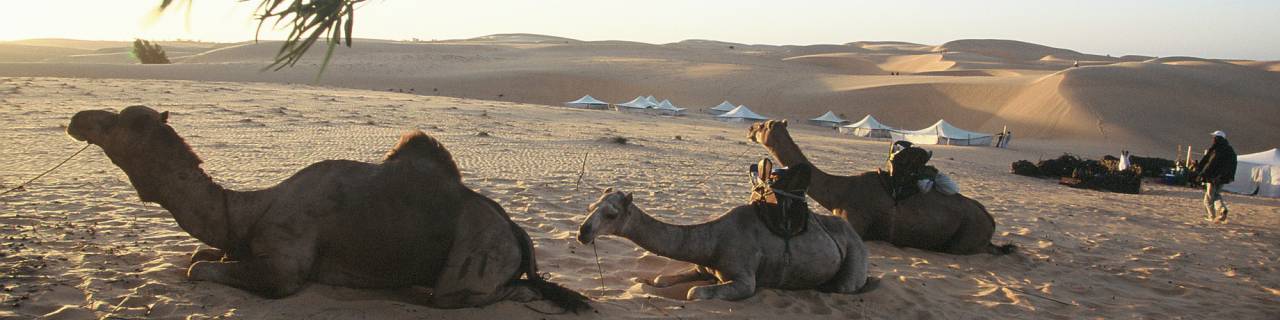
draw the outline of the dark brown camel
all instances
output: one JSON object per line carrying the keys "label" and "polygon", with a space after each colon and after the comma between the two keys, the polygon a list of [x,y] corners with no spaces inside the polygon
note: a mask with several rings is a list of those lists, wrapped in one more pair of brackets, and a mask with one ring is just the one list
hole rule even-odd
{"label": "dark brown camel", "polygon": [[497,203],[465,186],[450,153],[437,140],[419,131],[406,133],[380,164],[341,160],[328,160],[313,164],[277,185],[257,191],[231,191],[217,184],[200,168],[201,160],[167,122],[168,115],[143,106],[131,106],[118,113],[99,110],[82,111],[74,115],[66,132],[73,138],[100,146],[109,158],[126,173],[142,201],[157,203],[169,211],[182,229],[214,249],[197,250],[187,273],[190,279],[216,282],[275,298],[292,295],[310,282],[358,288],[401,288],[420,285],[433,288],[426,305],[448,308],[483,306],[503,299],[529,301],[544,297],[569,311],[589,308],[582,295],[542,279],[537,273],[531,239]]}
{"label": "dark brown camel", "polygon": [[[910,247],[953,254],[973,254],[980,253],[1009,254],[1016,248],[1012,245],[997,246],[990,242],[995,226],[994,220],[981,203],[959,194],[947,195],[937,192],[927,192],[910,197],[896,204],[882,184],[881,172],[869,172],[852,176],[837,176],[826,173],[813,165],[811,184],[806,194],[834,214],[846,219],[863,239],[869,241],[887,241],[897,246]],[[786,121],[770,121],[753,124],[748,139],[764,146],[779,163],[785,166],[810,162],[788,134]]]}

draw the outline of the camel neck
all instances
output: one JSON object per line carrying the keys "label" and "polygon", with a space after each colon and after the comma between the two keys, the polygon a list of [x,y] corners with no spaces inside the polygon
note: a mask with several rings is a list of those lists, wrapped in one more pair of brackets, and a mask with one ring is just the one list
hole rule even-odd
{"label": "camel neck", "polygon": [[765,146],[774,158],[778,160],[781,165],[785,166],[789,166],[801,163],[808,163],[810,162],[787,132],[783,133],[769,139]]}
{"label": "camel neck", "polygon": [[808,160],[801,150],[791,137],[787,131],[770,138],[765,146],[772,156],[783,166],[790,166],[802,163],[809,163],[812,169],[810,185],[806,194],[828,210],[833,210],[841,205],[843,200],[838,191],[843,190],[834,186],[840,182],[837,176],[830,175]]}
{"label": "camel neck", "polygon": [[199,166],[199,160],[189,149],[180,151],[188,154],[137,152],[106,152],[110,159],[126,173],[142,201],[157,203],[171,213],[180,228],[207,245],[224,250],[230,247],[230,237],[228,207],[228,198],[231,192],[216,184]]}
{"label": "camel neck", "polygon": [[717,238],[712,236],[709,224],[689,225],[678,225],[670,224],[657,220],[633,204],[628,210],[633,210],[619,234],[643,248],[660,256],[701,265],[711,265],[714,261],[714,250]]}

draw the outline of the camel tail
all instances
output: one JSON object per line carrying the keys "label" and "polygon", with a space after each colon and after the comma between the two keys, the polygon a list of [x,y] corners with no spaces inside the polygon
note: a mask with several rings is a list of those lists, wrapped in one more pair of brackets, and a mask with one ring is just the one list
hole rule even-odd
{"label": "camel tail", "polygon": [[525,263],[522,271],[525,275],[525,279],[517,279],[513,281],[517,284],[522,284],[530,287],[545,299],[551,302],[564,311],[576,314],[580,311],[590,310],[591,306],[587,303],[589,299],[585,296],[562,285],[545,280],[537,271],[536,260],[533,254],[533,247],[531,239],[525,231],[512,221],[511,225],[521,242],[521,248],[523,259]]}
{"label": "camel tail", "polygon": [[538,293],[542,298],[551,302],[564,311],[576,314],[580,311],[590,310],[591,306],[586,302],[590,299],[577,292],[558,284],[545,280],[538,272],[532,240],[526,231],[511,220],[503,208],[492,200],[485,198],[498,210],[507,217],[513,232],[516,236],[521,249],[523,264],[520,271],[526,279],[519,279],[520,274],[513,280],[513,284],[528,286]]}
{"label": "camel tail", "polygon": [[[1003,255],[1015,253],[1017,247],[1013,244],[997,245],[988,242],[987,249],[987,253],[995,255]],[[994,219],[983,204],[975,200],[968,199],[985,213],[991,224],[993,229],[995,225]]]}

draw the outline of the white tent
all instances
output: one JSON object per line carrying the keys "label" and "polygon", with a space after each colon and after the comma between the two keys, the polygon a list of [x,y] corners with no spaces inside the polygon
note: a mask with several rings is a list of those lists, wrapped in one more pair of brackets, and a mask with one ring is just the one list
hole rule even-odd
{"label": "white tent", "polygon": [[810,123],[811,122],[817,125],[826,127],[835,128],[840,126],[848,122],[848,121],[838,116],[831,111],[828,112],[819,117],[810,119]]}
{"label": "white tent", "polygon": [[583,108],[596,109],[608,109],[609,103],[601,101],[589,95],[586,95],[581,98],[577,100],[565,103],[568,105]]}
{"label": "white tent", "polygon": [[716,106],[709,109],[708,110],[709,113],[719,115],[728,112],[732,110],[737,107],[735,105],[726,100],[720,104]]}
{"label": "white tent", "polygon": [[660,102],[652,95],[650,95],[646,97],[646,100],[650,103],[655,106],[659,104]]}
{"label": "white tent", "polygon": [[639,96],[634,99],[628,102],[615,105],[619,111],[629,110],[627,109],[636,110],[642,110],[650,108],[654,106],[654,104],[651,104],[644,96]]}
{"label": "white tent", "polygon": [[892,131],[891,134],[893,140],[903,140],[918,144],[962,145],[965,146],[987,146],[991,145],[993,135],[969,131],[958,128],[943,120],[940,120],[933,125],[924,129],[913,131]]}
{"label": "white tent", "polygon": [[656,106],[652,108],[661,114],[672,115],[681,115],[687,109],[683,108],[679,108],[675,106],[668,100],[664,100]]}
{"label": "white tent", "polygon": [[1224,186],[1224,190],[1236,193],[1269,197],[1280,197],[1280,151],[1274,148],[1263,152],[1237,156],[1237,163],[1236,176],[1233,182]]}
{"label": "white tent", "polygon": [[858,122],[848,125],[843,126],[840,128],[840,132],[861,137],[874,138],[891,138],[891,133],[894,129],[881,123],[871,115],[868,115]]}
{"label": "white tent", "polygon": [[744,105],[741,105],[728,112],[717,116],[718,120],[733,122],[752,122],[768,120],[768,118],[755,113]]}

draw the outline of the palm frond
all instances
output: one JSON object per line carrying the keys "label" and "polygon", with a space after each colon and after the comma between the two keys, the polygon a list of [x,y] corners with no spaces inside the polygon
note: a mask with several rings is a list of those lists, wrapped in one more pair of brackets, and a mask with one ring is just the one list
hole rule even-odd
{"label": "palm frond", "polygon": [[[329,43],[321,66],[320,75],[324,72],[331,58],[335,47],[344,40],[346,46],[351,47],[353,30],[355,5],[367,0],[255,0],[260,2],[256,10],[259,24],[255,33],[255,41],[257,41],[262,27],[270,22],[273,28],[284,26],[291,31],[277,52],[273,62],[264,68],[264,70],[278,70],[295,65],[315,43],[323,37]],[[176,0],[161,0],[160,11],[176,3]]]}

